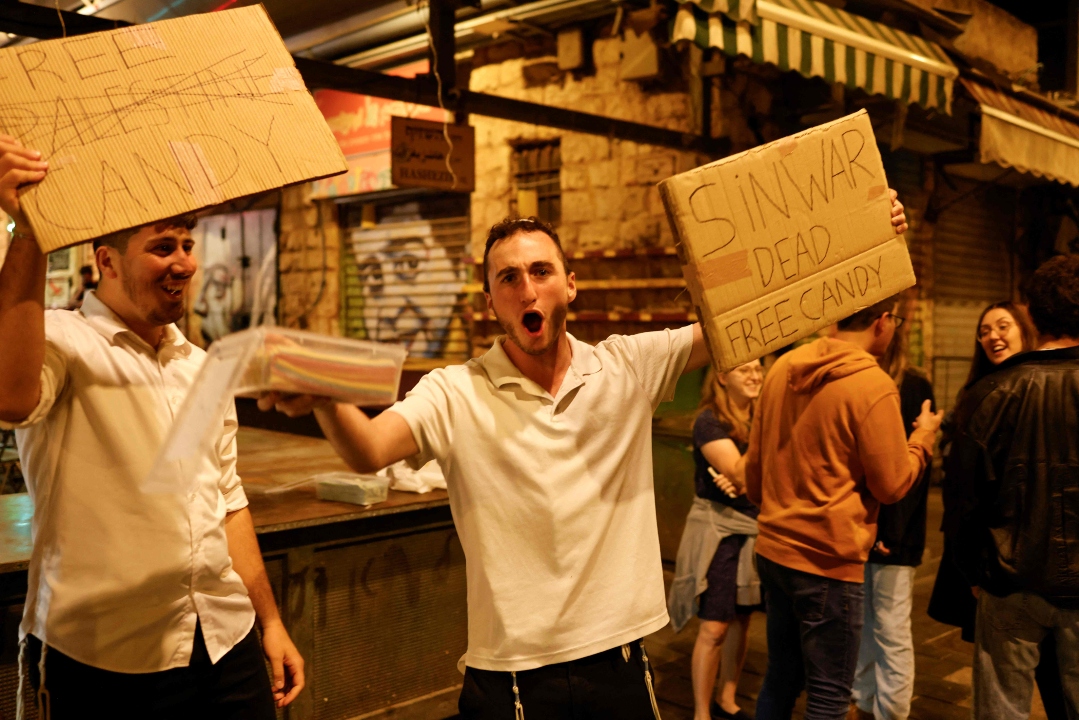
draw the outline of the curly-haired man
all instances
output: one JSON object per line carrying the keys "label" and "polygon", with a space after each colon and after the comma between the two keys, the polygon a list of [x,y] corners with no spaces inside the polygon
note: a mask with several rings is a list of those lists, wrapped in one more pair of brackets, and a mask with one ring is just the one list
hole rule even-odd
{"label": "curly-haired man", "polygon": [[1079,428],[1079,256],[1059,256],[1043,264],[1035,273],[1027,291],[1030,315],[1039,333],[1038,350],[1009,358],[998,370],[975,385],[956,412],[961,432],[952,449],[969,477],[971,505],[958,536],[963,567],[978,596],[974,669],[974,717],[1006,720],[1029,717],[1035,666],[1039,663],[1039,643],[1051,632],[1055,637],[1062,681],[1073,718],[1079,707],[1079,443],[1075,443]]}

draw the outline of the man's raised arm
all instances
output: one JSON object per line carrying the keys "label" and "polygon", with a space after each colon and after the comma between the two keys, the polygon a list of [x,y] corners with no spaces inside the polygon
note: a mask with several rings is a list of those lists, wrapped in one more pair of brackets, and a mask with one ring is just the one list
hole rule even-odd
{"label": "man's raised arm", "polygon": [[359,473],[370,473],[416,454],[419,450],[410,428],[402,416],[392,411],[386,411],[372,419],[355,406],[335,403],[327,399],[307,395],[290,397],[284,397],[277,393],[268,393],[259,399],[259,407],[263,410],[274,408],[290,417],[297,417],[313,411],[326,437],[337,452],[353,470]]}
{"label": "man's raised arm", "polygon": [[24,184],[41,181],[48,164],[40,161],[40,153],[23,148],[15,138],[0,134],[0,206],[15,222],[15,233],[0,272],[0,421],[16,423],[26,419],[38,405],[41,391],[41,374],[45,356],[44,296],[47,261],[29,233],[30,227],[20,210],[17,189]]}

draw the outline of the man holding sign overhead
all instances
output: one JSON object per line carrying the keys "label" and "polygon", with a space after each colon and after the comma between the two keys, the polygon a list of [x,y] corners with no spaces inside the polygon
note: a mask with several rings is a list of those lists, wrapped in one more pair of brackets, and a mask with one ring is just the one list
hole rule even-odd
{"label": "man holding sign overhead", "polygon": [[[188,342],[173,323],[183,315],[186,289],[196,268],[191,235],[194,217],[176,218],[113,234],[94,242],[101,280],[77,311],[42,309],[47,263],[22,212],[17,188],[44,179],[49,163],[11,137],[0,135],[0,206],[15,222],[15,232],[0,275],[0,427],[15,428],[27,487],[34,504],[33,541],[26,602],[20,631],[39,698],[54,719],[85,717],[87,699],[104,695],[118,717],[189,718],[212,712],[213,717],[272,719],[275,704],[285,706],[304,688],[303,663],[280,618],[261,557],[244,491],[235,470],[237,421],[234,406],[221,419],[215,443],[192,465],[190,493],[147,494],[142,487],[158,448],[206,354]],[[275,673],[272,692],[265,668],[263,652]]]}
{"label": "man holding sign overhead", "polygon": [[[0,425],[14,427],[34,512],[27,598],[20,633],[47,718],[83,717],[88,703],[103,696],[118,717],[185,718],[271,718],[304,688],[303,664],[279,617],[236,469],[236,414],[232,406],[217,420],[212,447],[180,466],[181,476],[172,492],[148,493],[150,466],[206,355],[176,329],[195,264],[191,234],[195,212],[218,203],[345,171],[344,158],[261,5],[1,49],[4,118],[0,144],[0,207],[15,220],[15,235],[0,274]],[[86,294],[80,311],[43,311],[46,253],[93,239],[101,284]],[[273,668],[272,690],[262,655]]]}
{"label": "man holding sign overhead", "polygon": [[[488,307],[506,332],[483,357],[428,373],[404,399],[372,420],[355,407],[312,397],[263,396],[259,406],[297,415],[313,410],[328,440],[356,472],[372,472],[405,458],[414,468],[436,459],[446,476],[451,508],[466,559],[468,595],[468,648],[459,665],[466,676],[458,706],[465,719],[580,717],[643,720],[658,718],[652,672],[642,638],[668,624],[655,508],[651,451],[652,416],[659,403],[672,399],[679,376],[708,363],[708,352],[699,325],[629,336],[613,336],[593,347],[574,338],[566,330],[566,317],[577,290],[555,230],[536,218],[503,220],[488,231],[482,276]],[[900,233],[906,227],[901,205],[894,205],[892,223]],[[875,220],[890,232],[886,209]]]}

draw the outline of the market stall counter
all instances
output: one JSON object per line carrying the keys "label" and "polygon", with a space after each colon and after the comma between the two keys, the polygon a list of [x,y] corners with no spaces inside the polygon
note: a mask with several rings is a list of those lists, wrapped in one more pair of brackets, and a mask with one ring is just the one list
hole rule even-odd
{"label": "market stall counter", "polygon": [[[453,526],[446,491],[436,489],[424,494],[390,491],[387,501],[366,507],[317,499],[313,485],[272,492],[316,474],[349,470],[324,439],[243,426],[238,433],[239,466],[270,580],[288,630],[306,661],[307,688],[279,718],[331,720],[376,717],[432,719],[454,716],[461,680],[456,665],[467,643],[464,557]],[[17,685],[17,632],[27,585],[32,507],[27,494],[0,495],[0,618],[3,624],[0,651],[0,717],[14,717]],[[33,702],[27,703],[27,718],[37,717]]]}

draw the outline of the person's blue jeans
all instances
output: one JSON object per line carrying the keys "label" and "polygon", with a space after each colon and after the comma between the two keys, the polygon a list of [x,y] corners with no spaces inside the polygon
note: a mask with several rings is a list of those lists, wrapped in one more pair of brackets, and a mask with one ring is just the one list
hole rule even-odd
{"label": "person's blue jeans", "polygon": [[865,570],[865,619],[853,692],[853,699],[860,709],[884,720],[906,720],[910,713],[915,675],[915,659],[911,620],[914,580],[916,567],[867,563]]}
{"label": "person's blue jeans", "polygon": [[841,581],[796,570],[780,565],[758,554],[757,566],[765,596],[767,620],[768,666],[756,706],[756,720],[790,720],[796,700],[804,688],[807,693],[805,720],[844,720],[848,713],[864,617],[863,612],[864,593],[862,584]]}

